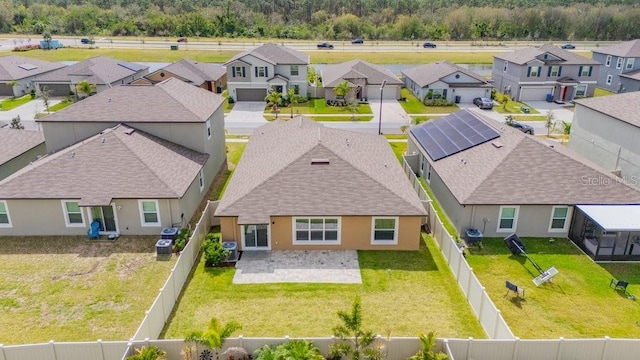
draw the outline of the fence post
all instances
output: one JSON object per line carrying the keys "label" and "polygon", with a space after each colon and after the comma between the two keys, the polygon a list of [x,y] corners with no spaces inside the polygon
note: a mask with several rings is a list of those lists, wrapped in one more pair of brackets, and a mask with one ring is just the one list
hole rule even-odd
{"label": "fence post", "polygon": [[457,281],[459,278],[459,276],[461,268],[461,264],[463,263],[463,259],[461,259],[458,263],[458,264],[455,275]]}
{"label": "fence post", "polygon": [[499,310],[497,310],[496,315],[495,326],[494,324],[493,334],[492,338],[495,339],[497,335],[498,326],[501,319],[501,311]]}
{"label": "fence post", "polygon": [[473,272],[473,268],[469,267],[469,272],[470,272],[467,283],[466,290],[466,296],[468,300],[469,298],[469,294],[471,283],[472,276]]}
{"label": "fence post", "polygon": [[473,337],[469,337],[468,340],[467,353],[465,359],[470,359],[471,349],[473,342]]}
{"label": "fence post", "polygon": [[481,319],[483,311],[485,300],[485,299],[487,296],[485,289],[486,288],[482,286],[481,289],[481,299],[480,306],[478,312],[478,320],[482,323]]}
{"label": "fence post", "polygon": [[559,340],[557,353],[556,358],[558,360],[561,358],[562,349],[563,345],[564,339],[563,337],[560,337]]}
{"label": "fence post", "polygon": [[0,344],[0,360],[6,360],[6,357],[4,352],[4,348],[3,344]]}
{"label": "fence post", "polygon": [[57,356],[56,353],[54,340],[50,340],[49,343],[51,345],[51,349],[52,353],[53,354],[52,359],[57,360]]}
{"label": "fence post", "polygon": [[518,358],[517,356],[518,354],[518,349],[520,341],[519,342],[520,338],[519,337],[515,337],[514,346],[513,350],[512,359],[514,359],[514,360]]}
{"label": "fence post", "polygon": [[[164,286],[159,290],[159,294],[158,296],[160,300],[160,304],[162,311],[163,318],[165,323],[168,318],[168,314],[165,313],[164,298],[163,293],[165,288]],[[174,305],[175,307],[175,302]],[[154,337],[155,339],[155,334]]]}
{"label": "fence post", "polygon": [[103,360],[105,360],[105,357],[103,343],[102,339],[98,339],[97,342],[100,348],[101,358]]}
{"label": "fence post", "polygon": [[152,330],[151,325],[151,321],[149,321],[149,310],[145,311],[145,316],[143,320],[144,321],[146,322],[147,328],[147,337],[151,335]]}
{"label": "fence post", "polygon": [[606,359],[606,352],[609,342],[610,338],[609,336],[605,336],[604,339],[604,343],[601,358],[602,360]]}

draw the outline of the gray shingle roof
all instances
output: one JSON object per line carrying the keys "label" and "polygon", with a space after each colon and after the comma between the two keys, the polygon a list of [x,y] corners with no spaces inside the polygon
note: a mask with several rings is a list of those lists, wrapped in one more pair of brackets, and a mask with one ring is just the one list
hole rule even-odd
{"label": "gray shingle roof", "polygon": [[20,130],[5,128],[0,128],[0,165],[5,163],[31,149],[45,142],[44,139],[43,133],[38,131]]}
{"label": "gray shingle roof", "polygon": [[344,80],[359,78],[365,78],[368,85],[381,85],[385,79],[388,85],[402,85],[402,82],[394,73],[387,69],[361,60],[356,59],[350,61],[325,67],[322,71],[323,87],[335,87]]}
{"label": "gray shingle roof", "polygon": [[8,55],[0,57],[0,81],[7,82],[7,81],[18,80],[28,77],[44,73],[65,67],[65,64],[45,61],[33,58],[29,58],[13,55]]}
{"label": "gray shingle roof", "polygon": [[190,81],[196,85],[200,85],[206,81],[216,81],[226,74],[226,68],[216,64],[200,62],[187,59],[183,59],[173,63],[161,69],[160,71],[164,70],[172,73],[180,77]]}
{"label": "gray shingle roof", "polygon": [[[301,116],[289,121],[278,120],[256,128],[250,140],[216,211],[216,216],[238,216],[240,223],[266,223],[270,216],[385,215],[393,216],[404,215],[426,215],[425,210],[385,139],[379,136],[331,129]],[[312,164],[313,159],[326,159],[330,164]]]}
{"label": "gray shingle roof", "polygon": [[127,134],[130,127],[119,125],[56,153],[40,159],[0,182],[0,199],[81,199],[82,205],[108,205],[111,199],[120,198],[134,199],[147,198],[179,198],[183,196],[207,160],[209,155],[197,152],[137,130]]}
{"label": "gray shingle roof", "polygon": [[640,81],[640,70],[637,70],[629,72],[620,74],[621,77],[630,78],[628,79],[636,80]]}
{"label": "gray shingle roof", "polygon": [[39,76],[38,75],[37,82],[71,82],[71,76],[82,76],[88,82],[99,85],[110,84],[128,77],[148,68],[148,66],[126,62],[111,58],[102,56],[98,56],[77,63]]}
{"label": "gray shingle roof", "polygon": [[634,92],[624,93],[613,95],[595,97],[576,100],[574,101],[579,106],[583,106],[617,119],[640,128],[640,120],[639,116],[640,112],[640,92],[636,91]]}
{"label": "gray shingle roof", "polygon": [[[538,204],[542,205],[559,204],[640,204],[640,191],[630,186],[618,182],[615,177],[557,143],[551,147],[549,143],[505,125],[500,127],[501,134],[498,138],[434,162],[433,168],[460,204],[466,205],[499,204],[515,205]],[[471,112],[475,116],[491,126],[495,124],[492,120],[485,120],[481,116]],[[503,147],[493,146],[494,141],[499,141]],[[447,117],[440,118],[446,121]]]}
{"label": "gray shingle roof", "polygon": [[637,39],[629,41],[603,48],[598,48],[592,52],[597,53],[621,57],[640,58],[640,39]]}
{"label": "gray shingle roof", "polygon": [[205,122],[222,104],[224,99],[219,95],[189,84],[176,78],[171,78],[155,85],[122,85],[111,88],[84,99],[66,108],[38,120],[44,122],[66,121],[93,122],[122,122],[126,123],[145,122]]}
{"label": "gray shingle roof", "polygon": [[280,64],[289,65],[305,65],[309,64],[309,56],[299,51],[272,43],[267,43],[252,50],[250,50],[237,54],[224,64],[225,65],[249,55],[254,56],[262,60],[275,65],[282,65]]}
{"label": "gray shingle roof", "polygon": [[553,45],[548,44],[537,48],[526,48],[507,53],[494,55],[494,58],[508,61],[519,65],[523,65],[535,59],[539,56],[548,53],[553,55],[563,60],[554,62],[560,65],[564,64],[569,65],[599,64],[597,61],[580,56],[564,49],[562,49]]}
{"label": "gray shingle roof", "polygon": [[459,72],[467,75],[478,81],[479,86],[490,84],[488,80],[480,75],[447,61],[439,61],[434,63],[417,66],[402,71],[403,75],[408,78],[421,87],[424,87],[438,81],[447,76]]}

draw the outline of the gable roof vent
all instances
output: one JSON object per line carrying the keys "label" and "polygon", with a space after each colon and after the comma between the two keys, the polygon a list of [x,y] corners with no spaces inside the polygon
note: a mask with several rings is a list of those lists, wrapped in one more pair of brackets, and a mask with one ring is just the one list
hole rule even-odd
{"label": "gable roof vent", "polygon": [[327,165],[330,163],[329,159],[323,158],[315,158],[311,160],[311,164],[314,165]]}

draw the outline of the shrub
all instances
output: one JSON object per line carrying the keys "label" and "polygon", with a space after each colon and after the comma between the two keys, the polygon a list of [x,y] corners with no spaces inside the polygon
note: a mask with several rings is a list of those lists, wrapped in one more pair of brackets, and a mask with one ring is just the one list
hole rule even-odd
{"label": "shrub", "polygon": [[166,359],[166,352],[162,350],[155,346],[151,346],[147,347],[143,347],[140,349],[136,349],[137,354],[127,357],[128,360],[162,360]]}
{"label": "shrub", "polygon": [[491,94],[490,98],[493,100],[496,100],[496,94],[497,92],[495,88],[494,88],[492,89],[491,90]]}
{"label": "shrub", "polygon": [[426,102],[425,103],[426,106],[453,106],[454,104],[453,102],[445,100],[446,99],[434,99],[434,100]]}
{"label": "shrub", "polygon": [[181,228],[176,238],[174,248],[176,252],[179,252],[183,250],[188,242],[189,239],[191,235],[191,230],[188,228]]}
{"label": "shrub", "polygon": [[230,251],[224,249],[221,241],[218,235],[209,233],[205,239],[202,245],[205,259],[205,267],[214,267],[227,259],[230,254]]}

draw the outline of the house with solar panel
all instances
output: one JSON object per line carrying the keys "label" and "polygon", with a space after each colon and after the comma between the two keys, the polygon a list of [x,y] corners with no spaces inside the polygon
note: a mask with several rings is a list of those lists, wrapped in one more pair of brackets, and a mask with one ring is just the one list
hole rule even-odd
{"label": "house with solar panel", "polygon": [[215,216],[219,218],[223,241],[237,241],[240,250],[331,250],[346,249],[417,250],[421,242],[421,226],[427,214],[425,206],[417,195],[384,137],[374,135],[329,128],[302,116],[288,121],[277,120],[256,128],[215,212]]}
{"label": "house with solar panel", "polygon": [[513,232],[521,236],[540,237],[568,237],[576,221],[588,216],[577,207],[584,205],[640,205],[640,190],[617,180],[613,175],[561,145],[549,143],[510,127],[486,119],[481,115],[464,109],[439,119],[416,126],[409,130],[407,153],[407,159],[415,173],[424,179],[447,215],[460,234],[465,234],[467,229],[478,229],[486,237],[505,237]]}
{"label": "house with solar panel", "polygon": [[67,66],[60,63],[50,62],[33,58],[28,58],[14,55],[0,56],[0,96],[21,96],[27,94],[36,88],[35,82],[37,77],[61,68]]}
{"label": "house with solar panel", "polygon": [[[97,56],[38,76],[35,81],[38,93],[40,93],[44,90],[48,91],[50,96],[67,96],[78,92],[77,84],[83,81],[96,85],[95,92],[99,92],[112,87],[120,85],[128,84],[148,74],[149,66],[130,62],[123,61],[103,56]],[[88,96],[85,94],[76,94],[82,97]]]}
{"label": "house with solar panel", "polygon": [[96,221],[101,235],[155,235],[174,224],[185,224],[196,211],[215,176],[226,164],[223,109],[221,96],[173,78],[158,84],[145,86],[123,85],[107,89],[59,111],[38,120],[42,128],[48,154],[0,181],[0,203],[7,220],[0,224],[0,235],[85,235],[90,225]]}

